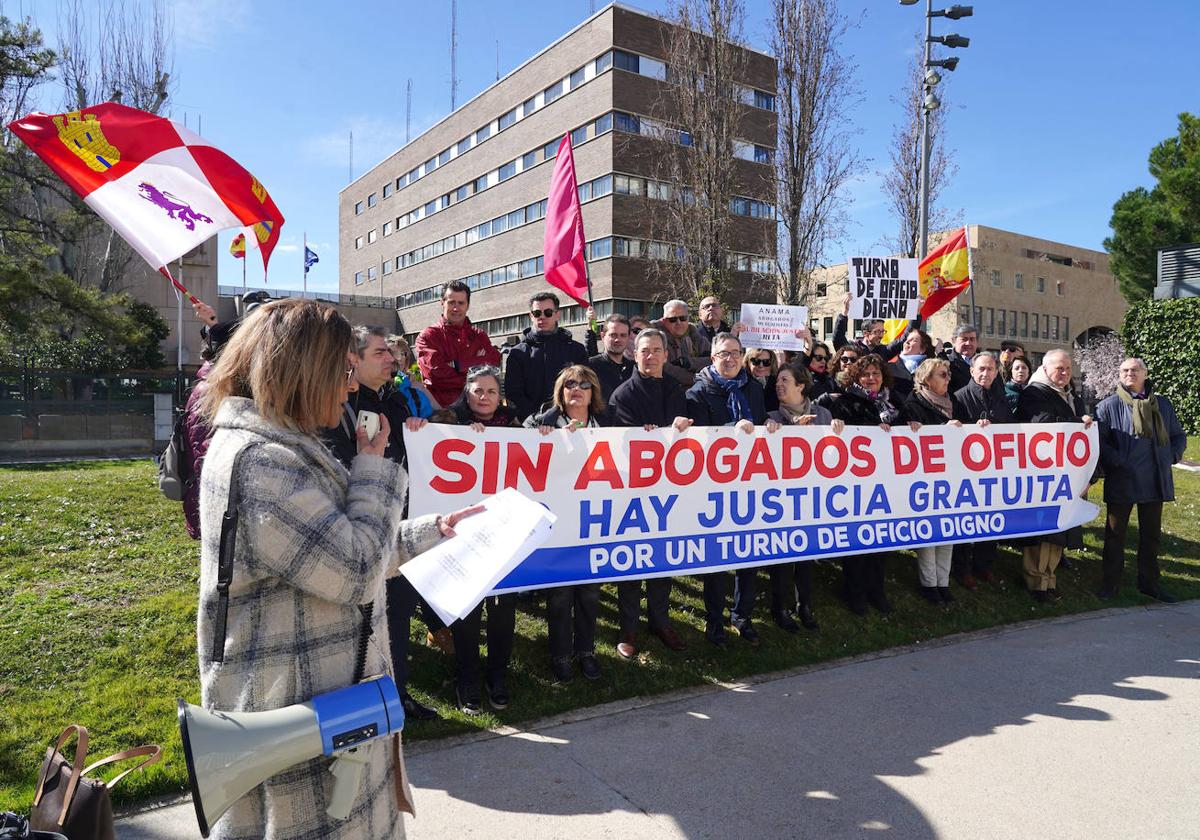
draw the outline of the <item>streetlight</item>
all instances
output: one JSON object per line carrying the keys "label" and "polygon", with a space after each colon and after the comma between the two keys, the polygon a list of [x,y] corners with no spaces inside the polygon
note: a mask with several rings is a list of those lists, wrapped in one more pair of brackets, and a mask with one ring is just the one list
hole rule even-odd
{"label": "streetlight", "polygon": [[[942,104],[934,91],[942,77],[932,68],[940,68],[952,72],[957,68],[958,57],[934,60],[931,55],[931,45],[937,43],[952,49],[969,47],[969,38],[954,33],[935,37],[932,33],[932,18],[939,17],[956,20],[973,15],[973,7],[954,5],[946,9],[936,10],[932,9],[932,0],[926,0],[926,27],[923,72],[922,131],[921,138],[920,199],[918,242],[918,257],[924,259],[928,252],[928,210],[930,139],[930,114]],[[921,0],[899,0],[901,5],[909,6],[916,5]],[[974,303],[972,298],[972,314],[974,311]]]}

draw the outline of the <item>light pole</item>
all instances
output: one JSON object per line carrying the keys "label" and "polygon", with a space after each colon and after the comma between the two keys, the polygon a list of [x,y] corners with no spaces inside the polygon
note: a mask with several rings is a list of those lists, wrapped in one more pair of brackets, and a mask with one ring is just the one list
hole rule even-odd
{"label": "light pole", "polygon": [[[919,197],[918,258],[924,259],[928,252],[929,160],[931,151],[930,128],[931,112],[941,105],[934,88],[942,79],[934,68],[940,68],[953,72],[959,61],[957,57],[938,60],[933,59],[931,53],[932,44],[939,43],[948,48],[965,48],[969,46],[969,39],[956,34],[937,36],[932,35],[932,19],[937,16],[955,20],[973,15],[973,7],[955,5],[943,10],[933,10],[931,0],[926,0],[923,72],[923,89],[924,95],[921,107],[921,156]],[[901,5],[916,5],[920,0],[900,0]],[[972,302],[972,318],[975,309]]]}

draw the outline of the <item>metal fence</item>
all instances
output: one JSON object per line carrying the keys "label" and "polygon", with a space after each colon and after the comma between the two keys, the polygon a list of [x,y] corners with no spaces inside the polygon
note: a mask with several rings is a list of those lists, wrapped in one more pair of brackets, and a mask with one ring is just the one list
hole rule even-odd
{"label": "metal fence", "polygon": [[[264,291],[274,299],[283,298],[302,298],[323,301],[342,306],[352,306],[387,309],[396,309],[396,298],[374,295],[343,294],[335,292],[288,290],[256,286],[246,286],[245,293]],[[218,285],[218,294],[223,297],[235,297],[244,294],[241,286]]]}
{"label": "metal fence", "polygon": [[100,376],[73,372],[33,370],[0,371],[0,461],[33,460],[56,457],[89,457],[148,454],[156,450],[156,442],[169,438],[173,406],[190,383],[179,377],[153,372],[132,371]]}

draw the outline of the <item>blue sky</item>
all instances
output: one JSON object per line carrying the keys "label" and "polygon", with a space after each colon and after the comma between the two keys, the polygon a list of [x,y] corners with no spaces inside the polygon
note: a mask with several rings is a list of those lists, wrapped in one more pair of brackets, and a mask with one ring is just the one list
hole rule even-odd
{"label": "blue sky", "polygon": [[[1126,189],[1150,183],[1145,157],[1154,144],[1175,133],[1179,111],[1200,111],[1194,46],[1200,34],[1200,4],[1193,0],[1061,0],[975,0],[973,18],[934,22],[935,33],[957,32],[972,38],[969,49],[937,52],[962,58],[956,73],[944,73],[950,107],[947,140],[959,170],[942,203],[966,220],[1082,246],[1100,249],[1114,202]],[[450,0],[332,4],[307,0],[169,0],[175,34],[172,114],[242,162],[268,187],[286,218],[281,245],[272,260],[269,286],[297,290],[301,284],[301,240],[304,232],[322,260],[309,274],[309,288],[337,289],[337,195],[349,180],[348,133],[354,132],[354,176],[358,176],[404,144],[406,80],[413,79],[412,136],[448,114],[450,101]],[[852,188],[851,230],[827,255],[834,262],[851,253],[874,253],[895,228],[878,187],[898,109],[894,103],[922,22],[921,7],[903,7],[893,0],[842,0],[842,11],[862,21],[843,46],[856,64],[862,100],[850,113],[856,128],[854,142],[868,162]],[[500,72],[507,73],[589,16],[588,0],[533,4],[458,0],[459,105],[495,82],[498,39]],[[3,11],[10,16],[31,15],[53,45],[56,39],[57,2],[8,2]],[[764,47],[770,0],[747,0],[746,36],[753,46]],[[226,253],[233,231],[220,235],[221,283],[240,284],[241,264]],[[46,89],[41,107],[59,111],[59,91]],[[629,5],[659,13],[665,2],[637,2]]]}

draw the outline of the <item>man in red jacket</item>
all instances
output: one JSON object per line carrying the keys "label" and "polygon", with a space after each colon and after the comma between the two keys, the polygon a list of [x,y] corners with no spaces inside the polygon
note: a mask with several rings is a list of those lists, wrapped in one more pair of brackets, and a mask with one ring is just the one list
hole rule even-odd
{"label": "man in red jacket", "polygon": [[465,282],[455,280],[447,284],[442,293],[442,317],[438,323],[423,330],[417,338],[416,345],[418,365],[426,386],[440,405],[449,406],[462,395],[468,369],[479,365],[500,366],[501,360],[500,353],[491,343],[487,334],[472,325],[467,317],[471,292]]}

